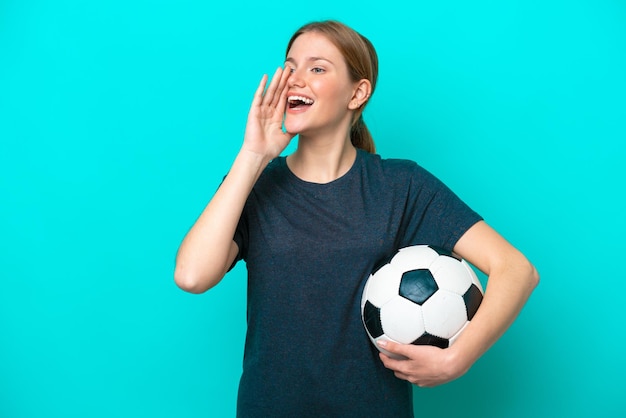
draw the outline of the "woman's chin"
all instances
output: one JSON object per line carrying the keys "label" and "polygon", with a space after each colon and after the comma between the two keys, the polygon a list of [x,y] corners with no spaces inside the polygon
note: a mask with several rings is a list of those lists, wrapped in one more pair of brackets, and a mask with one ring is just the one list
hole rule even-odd
{"label": "woman's chin", "polygon": [[294,124],[290,124],[286,122],[284,124],[284,128],[286,132],[293,135],[297,135],[301,133],[302,129],[302,127]]}

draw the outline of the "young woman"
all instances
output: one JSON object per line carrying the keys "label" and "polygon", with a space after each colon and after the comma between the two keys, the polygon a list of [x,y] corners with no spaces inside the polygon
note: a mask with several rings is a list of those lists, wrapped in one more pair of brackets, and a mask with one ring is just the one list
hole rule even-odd
{"label": "young woman", "polygon": [[[361,114],[375,88],[378,68],[377,56],[369,40],[335,20],[305,24],[289,41],[284,69],[277,69],[268,87],[265,75],[254,95],[243,144],[223,182],[180,246],[176,261],[175,282],[184,290],[200,294],[217,284],[237,260],[244,259],[248,270],[248,323],[243,368],[238,397],[238,417],[413,417],[411,385],[435,386],[460,377],[498,339],[516,317],[538,281],[538,274],[525,257],[490,227],[441,182],[412,161],[384,159],[374,153],[374,145]],[[376,264],[404,246],[430,243],[456,252],[489,276],[483,303],[470,325],[450,349],[388,343],[383,348],[408,358],[398,361],[381,354],[370,344],[360,319],[360,297],[365,282]],[[279,156],[295,135],[299,135],[297,150],[287,157]]]}

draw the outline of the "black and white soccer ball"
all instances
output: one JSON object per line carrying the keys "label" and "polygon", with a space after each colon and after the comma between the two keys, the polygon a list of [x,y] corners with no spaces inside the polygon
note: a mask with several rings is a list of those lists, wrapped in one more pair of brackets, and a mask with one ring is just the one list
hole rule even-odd
{"label": "black and white soccer ball", "polygon": [[404,344],[429,345],[446,348],[453,344],[477,311],[483,297],[483,289],[475,273],[468,263],[455,254],[437,247],[426,245],[417,245],[400,249],[391,260],[371,274],[367,281],[362,295],[361,308],[362,320],[370,339],[379,350],[389,355],[390,353],[378,346],[377,341],[388,340]]}

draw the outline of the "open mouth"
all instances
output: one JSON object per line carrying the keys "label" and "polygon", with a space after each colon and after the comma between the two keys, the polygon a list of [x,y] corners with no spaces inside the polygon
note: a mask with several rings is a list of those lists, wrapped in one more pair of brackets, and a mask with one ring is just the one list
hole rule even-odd
{"label": "open mouth", "polygon": [[302,109],[306,107],[310,106],[315,102],[311,99],[303,96],[289,96],[288,99],[288,105],[289,109]]}

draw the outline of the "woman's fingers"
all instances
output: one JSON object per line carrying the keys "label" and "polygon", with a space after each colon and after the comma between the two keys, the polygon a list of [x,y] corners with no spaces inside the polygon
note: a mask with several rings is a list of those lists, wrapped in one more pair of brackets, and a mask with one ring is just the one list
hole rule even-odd
{"label": "woman's fingers", "polygon": [[280,92],[278,91],[278,87],[280,83],[281,79],[282,72],[282,68],[279,67],[275,72],[267,89],[264,95],[263,100],[263,104],[272,107],[276,107],[277,101],[276,96],[280,96]]}
{"label": "woman's fingers", "polygon": [[289,70],[278,67],[270,81],[267,75],[264,75],[255,92],[249,117],[249,124],[254,120],[262,125],[268,124],[271,125],[280,124],[284,116],[286,108],[288,88],[288,80],[291,74]]}
{"label": "woman's fingers", "polygon": [[[271,108],[278,109],[283,113],[286,104],[287,94],[287,85],[290,74],[290,72],[286,69],[279,67],[274,74],[267,89],[264,93],[261,89],[257,90],[257,94],[261,94],[262,99],[259,105],[267,106]],[[262,83],[263,88],[267,82],[267,78],[264,78],[264,83]]]}
{"label": "woman's fingers", "polygon": [[273,105],[281,110],[283,113],[286,105],[287,93],[288,92],[287,85],[288,80],[291,74],[288,68],[284,69],[281,69],[282,71],[276,93],[275,92],[274,98]]}
{"label": "woman's fingers", "polygon": [[264,92],[267,81],[268,75],[264,74],[260,83],[255,92],[252,105],[255,106],[260,106],[262,102],[263,98],[263,92]]}

